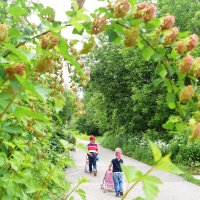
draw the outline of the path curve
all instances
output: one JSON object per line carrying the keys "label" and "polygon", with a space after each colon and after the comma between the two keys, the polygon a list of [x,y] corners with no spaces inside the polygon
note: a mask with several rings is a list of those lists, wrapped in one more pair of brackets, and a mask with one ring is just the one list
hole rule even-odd
{"label": "path curve", "polygon": [[[107,170],[111,160],[114,156],[114,152],[108,149],[102,148],[99,144],[99,150],[100,160],[97,164],[98,169],[98,173],[96,177],[93,176],[84,172],[85,158],[86,155],[84,151],[77,149],[76,152],[72,152],[72,157],[76,164],[76,168],[70,169],[67,170],[66,175],[67,180],[70,180],[75,183],[77,179],[82,177],[86,177],[90,182],[84,184],[81,188],[86,191],[87,200],[116,200],[116,197],[114,196],[114,192],[110,191],[110,192],[103,193],[100,187],[100,183],[101,185],[106,170]],[[160,192],[156,199],[157,200],[200,200],[200,187],[191,183],[187,181],[183,178],[179,176],[158,170],[155,170],[152,174],[162,179],[163,183],[160,187]],[[123,156],[124,164],[127,165],[134,165],[138,169],[144,172],[148,171],[150,166],[126,156]],[[127,200],[131,200],[139,196],[145,197],[142,189],[142,185],[138,184],[136,188],[131,192],[127,198]],[[126,190],[127,184],[125,180],[124,185],[124,190]],[[85,145],[87,145],[88,141],[80,141]],[[82,199],[75,195],[75,200]]]}

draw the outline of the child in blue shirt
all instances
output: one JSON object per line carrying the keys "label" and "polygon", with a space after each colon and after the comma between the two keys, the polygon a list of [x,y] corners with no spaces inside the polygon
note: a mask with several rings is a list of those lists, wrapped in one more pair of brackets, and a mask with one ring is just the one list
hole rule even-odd
{"label": "child in blue shirt", "polygon": [[121,165],[123,162],[122,158],[121,160],[122,150],[120,148],[116,148],[115,151],[116,158],[114,160],[113,158],[109,167],[109,169],[110,171],[112,166],[113,177],[114,185],[116,196],[120,196],[121,195],[122,197],[123,193],[123,179]]}

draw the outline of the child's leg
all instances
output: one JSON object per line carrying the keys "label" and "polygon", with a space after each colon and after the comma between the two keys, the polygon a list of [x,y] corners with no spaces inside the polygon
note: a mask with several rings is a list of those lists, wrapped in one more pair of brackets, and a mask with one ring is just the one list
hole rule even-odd
{"label": "child's leg", "polygon": [[119,190],[122,195],[123,193],[123,176],[121,172],[119,175]]}
{"label": "child's leg", "polygon": [[92,158],[89,154],[88,159],[89,157],[89,172],[92,173]]}
{"label": "child's leg", "polygon": [[113,175],[114,187],[116,195],[119,195],[119,186],[118,173],[113,173]]}
{"label": "child's leg", "polygon": [[96,157],[93,157],[93,170],[96,171]]}

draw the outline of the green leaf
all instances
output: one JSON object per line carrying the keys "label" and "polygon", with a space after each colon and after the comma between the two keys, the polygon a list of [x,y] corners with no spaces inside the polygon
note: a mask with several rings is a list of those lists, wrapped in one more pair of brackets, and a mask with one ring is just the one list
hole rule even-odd
{"label": "green leaf", "polygon": [[110,14],[111,16],[111,14],[107,8],[105,7],[102,7],[95,9],[94,14],[96,16],[98,16],[102,14],[103,12],[104,16],[105,16],[109,18],[111,18]]}
{"label": "green leaf", "polygon": [[69,168],[75,167],[75,163],[73,159],[67,158],[63,160],[63,162],[65,165],[66,166],[71,167]]}
{"label": "green leaf", "polygon": [[176,123],[181,121],[181,120],[180,116],[171,115],[169,118],[169,121],[173,123]]}
{"label": "green leaf", "polygon": [[64,99],[57,99],[59,98],[55,99],[56,108],[56,112],[57,112],[61,111],[63,107],[65,104],[65,103]]}
{"label": "green leaf", "polygon": [[137,26],[141,24],[141,19],[133,19],[131,15],[130,27],[131,26],[132,27]]}
{"label": "green leaf", "polygon": [[73,196],[71,196],[69,200],[75,200]]}
{"label": "green leaf", "polygon": [[10,196],[7,194],[3,194],[1,198],[1,200],[10,200]]}
{"label": "green leaf", "polygon": [[79,194],[80,197],[84,200],[86,200],[86,194],[84,190],[80,189],[76,190],[76,193]]}
{"label": "green leaf", "polygon": [[48,98],[48,96],[50,92],[50,90],[46,88],[39,84],[33,86],[35,91],[38,93],[36,94],[39,94],[42,99],[44,100],[42,101],[46,101]]}
{"label": "green leaf", "polygon": [[164,65],[158,65],[156,68],[155,73],[159,75],[164,79],[167,73],[166,69],[165,69]]}
{"label": "green leaf", "polygon": [[157,162],[162,158],[162,154],[160,150],[156,144],[150,141],[149,141],[151,148],[151,149],[153,153],[154,161]]}
{"label": "green leaf", "polygon": [[70,17],[71,17],[76,13],[73,11],[66,11],[66,15]]}
{"label": "green leaf", "polygon": [[78,148],[86,152],[87,154],[88,151],[87,147],[83,144],[81,143],[79,143],[75,146]]}
{"label": "green leaf", "polygon": [[182,119],[178,116],[171,115],[166,123],[162,125],[162,127],[168,130],[173,130],[174,126],[174,124],[180,122],[181,120]]}
{"label": "green leaf", "polygon": [[181,170],[176,166],[172,163],[170,158],[171,154],[169,154],[167,155],[160,160],[155,167],[162,170],[169,172],[178,174],[182,174],[183,173],[182,170]]}
{"label": "green leaf", "polygon": [[141,173],[141,171],[139,171],[135,168],[137,167],[132,166],[128,166],[122,165],[122,168],[128,183],[134,182],[135,181],[144,174]]}
{"label": "green leaf", "polygon": [[149,184],[161,184],[164,182],[160,181],[162,180],[155,176],[147,176],[146,178],[145,176],[145,181],[149,182]]}
{"label": "green leaf", "polygon": [[157,185],[160,184],[162,184],[162,181],[158,178],[154,176],[146,176],[142,182],[143,184],[143,189],[148,200],[152,200],[155,199],[155,198],[157,195],[159,191],[159,189]]}
{"label": "green leaf", "polygon": [[61,139],[59,141],[65,150],[66,149],[71,149],[73,146],[73,144],[70,144],[68,141]]}
{"label": "green leaf", "polygon": [[154,19],[148,22],[147,25],[147,29],[151,29],[158,28],[160,25],[160,20],[158,18],[154,18]]}
{"label": "green leaf", "polygon": [[174,59],[175,59],[181,55],[174,49],[173,49],[170,54],[166,55],[169,57],[167,58]]}
{"label": "green leaf", "polygon": [[54,9],[50,7],[45,7],[47,8],[43,8],[40,12],[41,15],[51,15],[55,14],[55,10]]}
{"label": "green leaf", "polygon": [[16,171],[18,171],[19,167],[16,161],[15,160],[12,160],[8,161],[8,164],[9,162],[12,168],[13,169]]}
{"label": "green leaf", "polygon": [[147,46],[144,50],[143,48],[142,55],[145,61],[149,61],[150,59],[154,54],[154,50],[152,48],[148,47]]}
{"label": "green leaf", "polygon": [[156,87],[162,83],[163,82],[163,78],[158,78],[154,80],[153,79],[153,83],[155,87]]}
{"label": "green leaf", "polygon": [[173,123],[169,121],[166,122],[166,123],[162,125],[163,128],[167,130],[173,130],[174,128],[174,123]]}
{"label": "green leaf", "polygon": [[176,130],[180,133],[184,131],[184,130],[188,128],[188,125],[186,123],[180,122],[181,123],[176,123],[175,128],[176,126]]}
{"label": "green leaf", "polygon": [[15,183],[14,180],[10,179],[7,184],[6,187],[7,192],[11,198],[13,196],[18,196],[20,194],[21,190],[20,185]]}
{"label": "green leaf", "polygon": [[8,13],[12,15],[13,16],[17,17],[26,15],[27,14],[26,10],[21,7],[17,5],[14,5],[8,8]]}
{"label": "green leaf", "polygon": [[168,92],[167,95],[166,99],[167,101],[168,107],[171,109],[175,109],[176,107],[176,106],[175,102],[176,98],[174,94],[175,93]]}
{"label": "green leaf", "polygon": [[155,199],[159,191],[159,189],[157,185],[155,184],[150,183],[149,181],[145,179],[145,180],[142,181],[143,185],[143,189],[146,196],[148,200],[152,200]]}
{"label": "green leaf", "polygon": [[136,0],[129,0],[130,5],[133,7],[136,5]]}
{"label": "green leaf", "polygon": [[72,6],[74,11],[77,11],[79,8],[78,1],[76,0],[72,0]]}
{"label": "green leaf", "polygon": [[0,152],[0,167],[3,166],[7,159],[7,157],[5,153],[4,152]]}
{"label": "green leaf", "polygon": [[118,37],[118,34],[114,31],[110,29],[106,31],[108,32],[107,33],[109,37],[109,41],[111,42],[115,41]]}
{"label": "green leaf", "polygon": [[69,23],[74,26],[74,29],[75,27],[77,31],[80,32],[83,28],[83,23],[88,22],[90,22],[91,21],[89,17],[90,16],[88,16],[83,13],[83,9],[81,9],[77,11],[75,16],[71,17]]}
{"label": "green leaf", "polygon": [[[9,61],[4,58],[0,58],[0,63],[5,64],[5,63],[9,63]],[[1,72],[0,74],[1,76]],[[1,70],[2,70],[2,69],[1,68]]]}
{"label": "green leaf", "polygon": [[2,130],[7,132],[10,133],[18,133],[22,132],[21,126],[20,128],[18,125],[14,124],[7,123],[9,124],[4,124],[2,128]]}
{"label": "green leaf", "polygon": [[73,34],[82,35],[84,31],[84,29],[82,27],[81,30],[77,30],[75,27],[72,32]]}
{"label": "green leaf", "polygon": [[138,44],[138,48],[141,49],[143,49],[145,45],[144,41],[143,40],[140,36],[137,40]]}
{"label": "green leaf", "polygon": [[78,180],[78,184],[81,184],[89,182],[89,180],[87,178],[83,177],[79,179]]}
{"label": "green leaf", "polygon": [[15,144],[14,144],[11,142],[7,141],[3,141],[4,144],[14,149],[15,148]]}
{"label": "green leaf", "polygon": [[27,64],[30,64],[31,62],[27,55],[24,53],[22,49],[19,49],[15,48],[15,46],[11,44],[6,43],[4,44],[8,50],[12,51],[12,53],[16,55],[18,58],[18,60],[20,60]]}
{"label": "green leaf", "polygon": [[9,31],[9,38],[10,36],[13,37],[17,37],[21,34],[20,33],[17,29],[13,27],[14,28],[10,28]]}
{"label": "green leaf", "polygon": [[39,98],[43,100],[39,93],[36,91],[32,83],[24,78],[27,78],[23,76],[20,76],[16,75],[16,77],[20,84],[22,85],[23,89],[28,90],[33,94]]}
{"label": "green leaf", "polygon": [[0,100],[1,104],[0,102],[0,108],[2,108],[6,107],[9,101],[12,97],[12,95],[10,94],[4,93],[0,93]]}
{"label": "green leaf", "polygon": [[34,112],[30,109],[26,107],[18,107],[14,112],[14,116],[19,119],[22,119],[27,117],[31,117],[35,119],[42,120],[40,121],[48,122],[48,119],[46,115],[41,113],[35,112]]}
{"label": "green leaf", "polygon": [[23,181],[26,186],[27,186],[26,193],[34,193],[40,190],[41,188],[40,184],[35,180],[37,179],[31,178],[24,178],[24,180]]}
{"label": "green leaf", "polygon": [[75,59],[73,56],[68,53],[68,49],[69,47],[67,43],[64,39],[60,37],[59,39],[59,43],[55,49],[58,53],[59,53],[68,61],[74,66],[77,68],[75,69],[81,73],[79,74],[83,74],[82,69],[80,65]]}
{"label": "green leaf", "polygon": [[187,37],[190,35],[190,31],[186,31],[184,32],[180,32],[178,36],[179,39]]}

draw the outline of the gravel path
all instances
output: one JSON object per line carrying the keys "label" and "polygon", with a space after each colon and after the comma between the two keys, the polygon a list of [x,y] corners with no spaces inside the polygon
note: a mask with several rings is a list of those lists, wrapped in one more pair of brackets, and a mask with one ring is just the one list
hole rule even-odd
{"label": "gravel path", "polygon": [[[77,151],[72,153],[72,156],[76,164],[76,168],[70,169],[67,170],[66,175],[67,180],[70,180],[75,183],[77,179],[82,177],[86,177],[90,182],[84,184],[81,188],[86,191],[87,200],[113,200],[120,199],[115,197],[113,191],[107,191],[104,194],[100,188],[100,183],[101,185],[106,170],[107,170],[111,160],[114,156],[114,152],[108,149],[103,148],[99,146],[99,152],[100,160],[101,161],[97,162],[98,173],[96,177],[93,176],[84,172],[85,159],[86,153],[78,148]],[[165,172],[159,170],[155,170],[152,174],[160,178],[164,182],[160,187],[160,192],[156,199],[159,200],[200,200],[200,187],[188,182],[183,178],[176,175]],[[148,171],[150,166],[126,156],[123,156],[124,164],[127,165],[134,165],[138,169],[144,172]],[[138,184],[136,188],[131,192],[127,198],[127,200],[132,200],[136,197],[140,196],[145,197],[142,189],[142,185]],[[124,176],[124,191],[128,187]],[[82,199],[77,196],[75,196],[75,200]],[[86,145],[88,141],[82,141],[82,143]]]}

